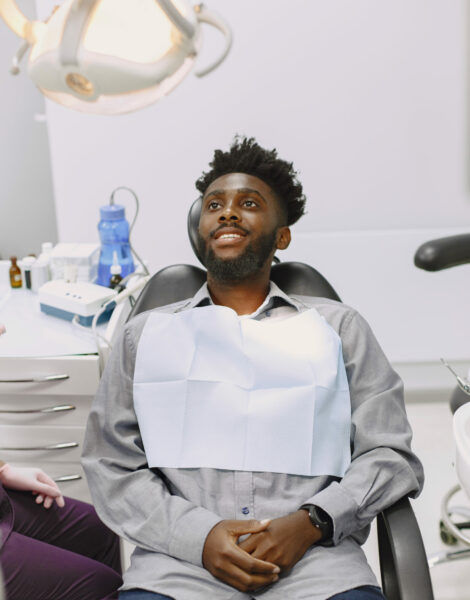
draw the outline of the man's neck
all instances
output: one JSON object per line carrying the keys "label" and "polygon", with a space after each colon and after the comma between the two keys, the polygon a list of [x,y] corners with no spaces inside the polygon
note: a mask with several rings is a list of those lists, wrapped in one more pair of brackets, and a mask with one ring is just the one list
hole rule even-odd
{"label": "man's neck", "polygon": [[256,278],[252,280],[246,280],[242,282],[221,282],[213,279],[209,272],[207,282],[212,301],[217,305],[226,306],[233,309],[238,315],[244,315],[253,313],[264,301],[269,292],[269,275],[260,278],[259,273]]}

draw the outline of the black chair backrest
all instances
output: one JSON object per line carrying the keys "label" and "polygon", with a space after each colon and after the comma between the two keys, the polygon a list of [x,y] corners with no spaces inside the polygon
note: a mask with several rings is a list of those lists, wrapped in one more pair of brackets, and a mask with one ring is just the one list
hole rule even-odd
{"label": "black chair backrest", "polygon": [[197,238],[197,234],[202,206],[202,199],[198,197],[192,204],[188,213],[187,222],[187,229],[190,242],[193,250],[200,263],[204,266],[204,262],[200,254],[198,249]]}
{"label": "black chair backrest", "polygon": [[[167,267],[156,273],[148,282],[140,295],[129,316],[130,318],[142,312],[189,298],[193,296],[206,280],[206,271],[198,267],[191,265],[178,264]],[[338,294],[325,278],[314,268],[304,263],[296,262],[286,262],[273,265],[271,272],[271,279],[287,294],[314,296],[328,298],[340,301]],[[197,199],[190,208],[187,221],[189,238],[193,249],[199,261],[203,263],[197,247],[197,232],[201,207],[201,200]]]}

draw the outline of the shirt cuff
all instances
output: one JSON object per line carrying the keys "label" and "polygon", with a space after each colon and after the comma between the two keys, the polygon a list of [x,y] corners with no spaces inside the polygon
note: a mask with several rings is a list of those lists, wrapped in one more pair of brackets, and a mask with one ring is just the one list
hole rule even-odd
{"label": "shirt cuff", "polygon": [[186,513],[179,518],[172,532],[171,539],[169,546],[169,554],[177,558],[201,567],[203,567],[202,560],[202,555],[205,541],[209,533],[218,522],[222,521],[221,517],[207,510],[198,507]]}
{"label": "shirt cuff", "polygon": [[306,501],[306,503],[311,503],[325,511],[331,517],[333,524],[333,533],[332,540],[333,546],[337,544],[355,530],[354,525],[359,507],[349,494],[336,482],[332,482],[330,485]]}

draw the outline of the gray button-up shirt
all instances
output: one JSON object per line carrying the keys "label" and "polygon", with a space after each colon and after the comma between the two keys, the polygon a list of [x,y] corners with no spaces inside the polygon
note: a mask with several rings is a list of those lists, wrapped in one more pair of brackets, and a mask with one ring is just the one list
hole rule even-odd
{"label": "gray button-up shirt", "polygon": [[[167,595],[178,600],[216,599],[225,600],[246,599],[250,597],[283,600],[322,600],[347,589],[377,583],[360,546],[368,536],[370,523],[378,513],[405,495],[417,496],[422,486],[423,478],[422,466],[411,450],[411,431],[405,412],[402,382],[387,360],[367,323],[356,311],[341,303],[322,298],[286,295],[273,282],[265,302],[248,318],[282,318],[314,307],[340,336],[350,389],[352,424],[351,429],[352,462],[342,479],[326,476],[313,477],[265,472],[232,471],[204,468],[196,469],[148,468],[133,404],[133,376],[138,342],[149,312],[137,316],[126,325],[108,360],[88,422],[82,460],[95,506],[102,520],[117,533],[137,546],[125,575],[123,589],[141,588]],[[275,583],[255,593],[242,593],[213,577],[202,565],[202,551],[207,534],[221,519],[260,519],[280,517],[295,511],[304,503],[316,504],[332,517],[334,528],[333,545],[329,547],[314,545],[292,569]],[[212,303],[206,284],[192,299],[155,309],[162,312],[173,313]]]}

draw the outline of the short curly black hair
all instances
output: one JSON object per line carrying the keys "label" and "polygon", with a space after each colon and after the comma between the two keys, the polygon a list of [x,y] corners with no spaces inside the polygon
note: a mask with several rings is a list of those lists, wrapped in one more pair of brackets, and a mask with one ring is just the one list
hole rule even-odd
{"label": "short curly black hair", "polygon": [[287,225],[293,225],[305,212],[305,204],[306,200],[301,183],[297,180],[297,172],[293,169],[293,164],[278,158],[276,149],[266,150],[259,145],[254,138],[241,137],[236,135],[228,153],[216,148],[213,159],[209,164],[211,170],[203,173],[196,182],[196,187],[202,196],[212,182],[221,176],[230,173],[243,173],[257,177],[269,185],[281,203],[285,207]]}

